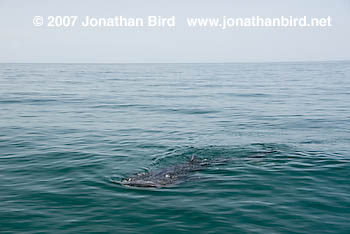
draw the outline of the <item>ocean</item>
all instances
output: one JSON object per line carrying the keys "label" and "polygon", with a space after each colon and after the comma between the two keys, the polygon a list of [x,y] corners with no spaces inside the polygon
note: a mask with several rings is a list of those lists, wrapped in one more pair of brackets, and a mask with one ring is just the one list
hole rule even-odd
{"label": "ocean", "polygon": [[[256,63],[196,64],[0,64],[0,233],[253,233],[350,233],[350,62],[339,62]],[[113,183],[124,179],[137,173],[158,170],[187,162],[193,154],[202,159],[217,160],[224,159],[224,163],[214,164],[189,174],[185,181],[161,188],[135,188]]]}

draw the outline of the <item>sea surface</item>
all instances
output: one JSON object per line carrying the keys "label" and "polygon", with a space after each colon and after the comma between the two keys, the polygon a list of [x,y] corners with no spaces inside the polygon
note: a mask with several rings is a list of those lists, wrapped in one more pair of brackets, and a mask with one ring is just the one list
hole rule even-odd
{"label": "sea surface", "polygon": [[[160,64],[0,64],[0,233],[236,233],[350,233],[350,62],[313,62],[307,63]],[[114,183],[140,172],[158,170],[187,162],[193,154],[202,159],[217,160],[224,159],[224,163],[209,165],[201,170],[190,173],[185,181],[161,188],[133,188]]]}

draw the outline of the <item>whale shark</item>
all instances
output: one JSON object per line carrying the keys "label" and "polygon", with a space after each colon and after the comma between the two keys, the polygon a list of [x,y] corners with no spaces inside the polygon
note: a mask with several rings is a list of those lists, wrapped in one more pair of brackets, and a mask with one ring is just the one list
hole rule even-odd
{"label": "whale shark", "polygon": [[[129,177],[120,181],[111,180],[113,182],[125,186],[132,187],[155,188],[160,188],[169,186],[174,185],[186,181],[190,174],[196,171],[202,170],[207,167],[211,166],[220,165],[224,165],[235,159],[231,158],[218,158],[209,160],[205,158],[201,160],[194,155],[192,155],[189,161],[185,163],[179,164],[166,168],[154,171],[143,172]],[[252,159],[257,158],[264,158],[268,154],[279,152],[275,150],[269,149],[269,150],[256,153],[248,157]]]}
{"label": "whale shark", "polygon": [[156,171],[154,171],[139,173],[133,176],[127,178],[121,181],[111,181],[125,186],[135,187],[158,188],[169,186],[185,180],[191,172],[198,171],[202,169],[208,165],[206,158],[201,160],[194,155],[192,155],[191,159],[186,163],[181,164],[173,166]]}

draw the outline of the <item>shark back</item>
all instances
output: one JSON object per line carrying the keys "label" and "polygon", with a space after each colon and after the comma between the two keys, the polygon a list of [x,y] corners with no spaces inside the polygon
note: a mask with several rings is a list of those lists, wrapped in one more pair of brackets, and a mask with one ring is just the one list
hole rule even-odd
{"label": "shark back", "polygon": [[193,154],[188,163],[176,165],[171,167],[165,168],[158,171],[152,171],[144,173],[140,173],[130,177],[120,182],[120,184],[128,186],[139,187],[160,187],[169,186],[177,183],[185,179],[188,174],[194,171],[200,170],[204,166]]}

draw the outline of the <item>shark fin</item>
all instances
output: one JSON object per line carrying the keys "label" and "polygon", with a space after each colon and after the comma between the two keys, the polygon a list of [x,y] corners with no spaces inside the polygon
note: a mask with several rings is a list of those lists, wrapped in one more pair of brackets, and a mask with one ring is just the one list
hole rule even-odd
{"label": "shark fin", "polygon": [[191,157],[190,162],[194,162],[196,158],[197,157],[193,154]]}

